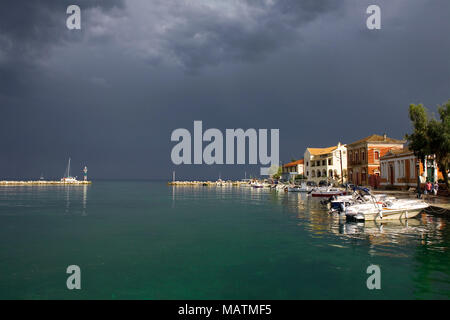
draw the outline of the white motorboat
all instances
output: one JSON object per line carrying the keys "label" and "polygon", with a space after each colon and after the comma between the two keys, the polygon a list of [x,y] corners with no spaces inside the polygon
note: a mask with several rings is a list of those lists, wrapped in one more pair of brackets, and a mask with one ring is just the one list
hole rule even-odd
{"label": "white motorboat", "polygon": [[288,186],[283,184],[277,184],[275,188],[276,191],[287,191]]}
{"label": "white motorboat", "polygon": [[344,195],[346,194],[346,191],[338,188],[328,187],[320,187],[315,189],[310,193],[312,197],[328,197]]}
{"label": "white motorboat", "polygon": [[374,198],[371,202],[356,204],[351,205],[345,208],[345,214],[347,218],[351,219],[371,221],[376,220],[378,221],[392,219],[403,219],[412,218],[418,215],[418,214],[429,206],[427,203],[422,200],[410,199],[393,199],[378,201]]}
{"label": "white motorboat", "polygon": [[361,194],[356,192],[352,192],[354,193],[350,195],[334,196],[330,200],[325,202],[324,204],[330,203],[330,213],[344,213],[346,207],[356,204],[366,203],[370,202],[374,200],[377,202],[381,201],[394,200],[397,198],[383,194],[372,195],[370,194]]}
{"label": "white motorboat", "polygon": [[257,182],[254,182],[250,185],[254,188],[262,188],[265,186],[261,183]]}
{"label": "white motorboat", "polygon": [[302,192],[302,187],[297,185],[293,185],[288,187],[288,192]]}

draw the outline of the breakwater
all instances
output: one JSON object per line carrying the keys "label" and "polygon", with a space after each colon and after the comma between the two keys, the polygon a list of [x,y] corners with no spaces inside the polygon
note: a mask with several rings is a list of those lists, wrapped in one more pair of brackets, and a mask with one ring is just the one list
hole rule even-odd
{"label": "breakwater", "polygon": [[64,181],[55,181],[39,180],[35,181],[31,180],[29,181],[0,181],[0,186],[24,186],[45,185],[85,185],[93,183],[90,181],[74,181],[70,182]]}

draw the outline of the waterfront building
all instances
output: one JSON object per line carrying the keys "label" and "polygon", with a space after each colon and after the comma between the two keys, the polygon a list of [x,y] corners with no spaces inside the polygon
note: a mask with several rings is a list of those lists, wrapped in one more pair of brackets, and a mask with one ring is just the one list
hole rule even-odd
{"label": "waterfront building", "polygon": [[[380,167],[381,171],[380,184],[383,186],[389,186],[397,188],[402,188],[417,187],[417,169],[418,159],[410,149],[406,148],[402,149],[390,150],[385,155],[380,158]],[[434,156],[427,156],[425,160],[425,166],[420,162],[420,181],[423,185],[427,180],[433,182],[437,181],[443,177],[437,166]]]}
{"label": "waterfront building", "polygon": [[374,134],[347,145],[348,158],[347,156],[348,181],[356,185],[370,185],[373,187],[377,187],[380,183],[380,159],[389,151],[402,149],[405,142],[404,140],[399,140],[387,137],[385,133],[383,136]]}
{"label": "waterfront building", "polygon": [[306,180],[317,182],[324,181],[337,184],[347,182],[347,147],[339,142],[338,145],[326,148],[307,148],[304,154],[304,169]]}
{"label": "waterfront building", "polygon": [[304,159],[299,159],[301,160],[294,161],[283,165],[282,168],[282,179],[284,180],[288,180],[295,179],[295,176],[300,175],[304,175]]}

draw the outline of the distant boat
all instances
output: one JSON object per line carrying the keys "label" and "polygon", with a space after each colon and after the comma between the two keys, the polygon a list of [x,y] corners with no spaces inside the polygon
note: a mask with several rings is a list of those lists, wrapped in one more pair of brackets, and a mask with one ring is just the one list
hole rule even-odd
{"label": "distant boat", "polygon": [[70,166],[71,160],[69,156],[69,159],[68,164],[65,175],[62,179],[61,177],[61,182],[68,183],[73,183],[78,182],[76,178],[70,176]]}
{"label": "distant boat", "polygon": [[347,191],[336,188],[323,187],[319,187],[315,189],[310,193],[312,197],[325,197],[338,196],[345,195]]}

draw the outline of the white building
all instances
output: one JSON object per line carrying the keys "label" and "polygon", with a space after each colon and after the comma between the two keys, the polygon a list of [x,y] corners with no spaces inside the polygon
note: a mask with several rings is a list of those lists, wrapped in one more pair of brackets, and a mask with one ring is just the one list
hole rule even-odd
{"label": "white building", "polygon": [[333,183],[338,184],[347,182],[347,150],[345,145],[338,143],[338,145],[326,148],[307,148],[304,154],[304,173],[308,181],[313,181],[317,183],[324,180]]}
{"label": "white building", "polygon": [[304,175],[304,161],[305,160],[302,159],[295,161],[282,165],[282,179],[285,180],[289,180],[294,179],[298,175]]}
{"label": "white building", "polygon": [[[403,149],[393,150],[388,151],[384,156],[380,158],[381,175],[380,180],[382,186],[390,186],[400,188],[417,187],[417,158],[412,151],[407,148]],[[440,171],[433,156],[427,156],[425,160],[425,170],[423,164],[420,163],[420,183],[426,183],[426,181],[435,182],[439,179],[443,179],[442,173]]]}

